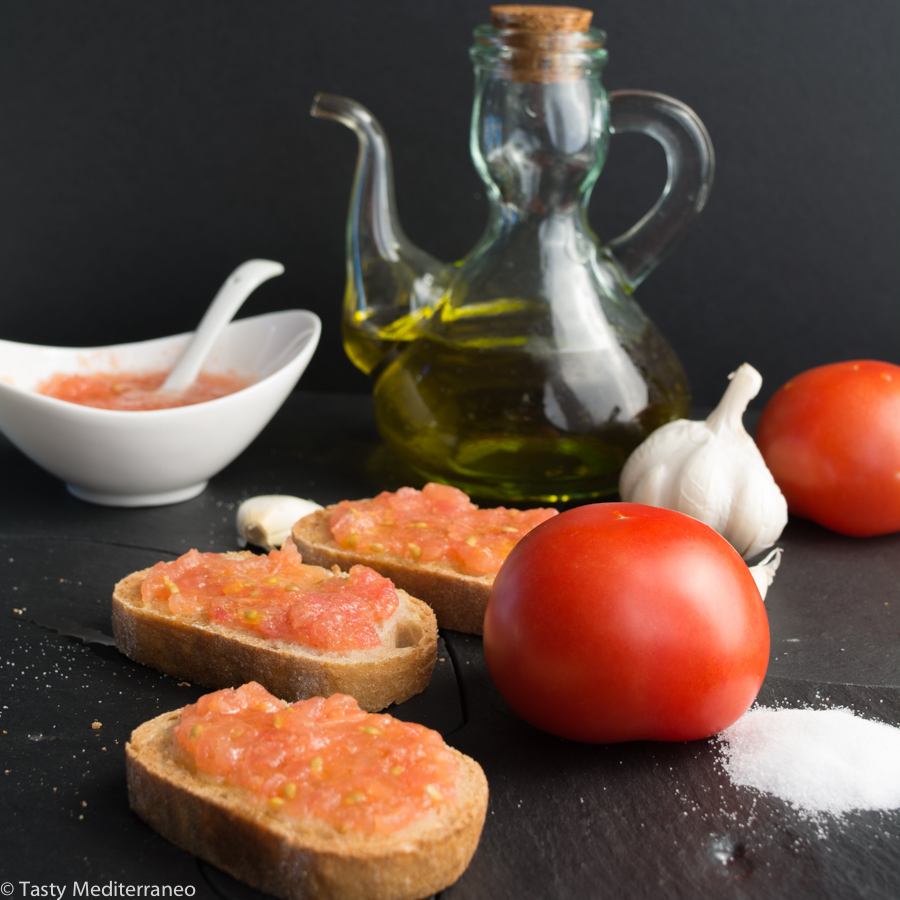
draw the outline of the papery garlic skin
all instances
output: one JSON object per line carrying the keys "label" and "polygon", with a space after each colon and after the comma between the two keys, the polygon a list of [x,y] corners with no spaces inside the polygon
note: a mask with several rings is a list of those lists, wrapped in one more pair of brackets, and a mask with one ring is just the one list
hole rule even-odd
{"label": "papery garlic skin", "polygon": [[287,495],[260,495],[248,499],[241,503],[236,514],[236,524],[240,546],[244,546],[248,543],[270,550],[280,548],[290,534],[293,524],[301,518],[324,507],[311,501]]}
{"label": "papery garlic skin", "polygon": [[787,522],[787,504],[753,440],[743,427],[742,416],[750,400],[757,395],[763,380],[753,367],[745,363],[729,376],[731,382],[719,404],[706,421],[675,420],[654,431],[631,455],[621,473],[619,491],[623,500],[672,509],[699,519],[725,537],[744,558],[750,558],[771,545],[779,538]]}
{"label": "papery garlic skin", "polygon": [[749,567],[750,573],[754,579],[762,599],[765,600],[768,588],[773,582],[777,569],[779,568],[783,551],[782,548],[774,548],[767,556],[754,566]]}

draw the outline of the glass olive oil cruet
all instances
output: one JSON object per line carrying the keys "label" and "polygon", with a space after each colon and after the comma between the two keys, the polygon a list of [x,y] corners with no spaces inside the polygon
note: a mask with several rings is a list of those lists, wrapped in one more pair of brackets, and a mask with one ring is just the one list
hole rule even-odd
{"label": "glass olive oil cruet", "polygon": [[[493,7],[491,25],[477,28],[471,53],[476,81],[470,144],[474,163],[487,188],[490,207],[486,233],[464,260],[447,266],[412,245],[397,222],[388,144],[379,123],[365,108],[346,98],[318,94],[312,114],[337,120],[356,131],[360,150],[348,224],[348,274],[343,321],[344,345],[354,364],[375,378],[374,398],[378,426],[387,444],[425,477],[457,485],[473,495],[509,500],[562,501],[613,494],[625,458],[655,427],[688,414],[690,399],[686,376],[671,347],[632,299],[633,290],[665,255],[706,200],[713,176],[713,150],[705,127],[688,107],[663,95],[640,91],[604,92],[599,76],[607,57],[604,32],[589,28],[591,12],[567,7]],[[653,209],[627,232],[601,248],[585,217],[589,196],[606,157],[610,132],[648,133],[664,146],[669,169],[666,187]]]}

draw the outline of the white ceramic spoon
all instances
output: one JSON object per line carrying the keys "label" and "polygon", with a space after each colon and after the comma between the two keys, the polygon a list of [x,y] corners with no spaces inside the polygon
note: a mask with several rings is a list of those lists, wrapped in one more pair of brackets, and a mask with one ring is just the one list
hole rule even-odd
{"label": "white ceramic spoon", "polygon": [[254,259],[239,265],[223,284],[204,315],[184,353],[159,390],[180,394],[194,382],[216,340],[252,292],[265,281],[284,272],[284,268],[280,263],[262,259]]}

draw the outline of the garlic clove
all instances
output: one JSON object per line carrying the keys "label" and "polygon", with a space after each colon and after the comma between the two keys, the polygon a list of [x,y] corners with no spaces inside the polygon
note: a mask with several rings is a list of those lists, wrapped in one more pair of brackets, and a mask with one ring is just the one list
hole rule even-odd
{"label": "garlic clove", "polygon": [[760,473],[757,478],[744,481],[735,495],[731,518],[726,528],[731,543],[744,558],[751,558],[772,545],[779,539],[787,521],[786,501],[766,468],[764,475]]}
{"label": "garlic clove", "polygon": [[729,520],[731,508],[731,485],[734,480],[734,461],[732,457],[723,455],[718,440],[708,439],[697,447],[682,463],[680,474],[672,494],[678,510],[702,521],[721,534]]}
{"label": "garlic clove", "polygon": [[280,548],[288,537],[294,522],[323,507],[311,501],[288,495],[262,495],[246,499],[239,507],[236,516],[236,522],[239,545],[244,546],[248,543],[270,550]]}
{"label": "garlic clove", "polygon": [[781,559],[783,552],[782,548],[775,548],[762,560],[757,564],[749,568],[750,573],[754,579],[762,599],[765,600],[768,588],[772,584],[776,572],[780,565]]}
{"label": "garlic clove", "polygon": [[653,506],[652,499],[660,496],[665,487],[667,472],[667,468],[663,463],[652,466],[637,479],[633,486],[629,486],[629,502],[640,503]]}

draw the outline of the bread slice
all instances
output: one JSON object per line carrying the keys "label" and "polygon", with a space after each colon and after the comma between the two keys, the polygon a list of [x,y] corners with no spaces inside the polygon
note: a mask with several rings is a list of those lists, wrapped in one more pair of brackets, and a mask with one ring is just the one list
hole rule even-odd
{"label": "bread slice", "polygon": [[341,548],[333,538],[327,522],[336,507],[332,505],[302,518],[293,526],[292,537],[305,563],[326,566],[337,565],[346,570],[354,564],[366,565],[393,581],[395,585],[422,599],[435,611],[438,627],[481,635],[488,598],[495,576],[491,574],[478,576],[461,573],[445,562],[437,561],[422,563],[389,553],[363,554]]}
{"label": "bread slice", "polygon": [[161,715],[135,729],[125,750],[129,798],[132,810],[169,841],[256,888],[284,900],[408,900],[428,897],[455,882],[466,868],[477,846],[486,814],[488,791],[484,773],[475,761],[453,749],[461,761],[456,804],[448,804],[392,835],[341,834],[325,822],[296,820],[252,803],[241,790],[195,776],[177,760],[173,731],[181,710]]}
{"label": "bread slice", "polygon": [[[143,605],[140,587],[150,570],[146,569],[127,576],[116,585],[113,593],[112,626],[117,648],[131,659],[173,676],[218,689],[257,681],[278,698],[290,701],[340,693],[352,695],[363,709],[372,712],[405,700],[424,690],[430,679],[437,652],[437,623],[429,606],[402,590],[397,591],[400,601],[397,612],[379,629],[384,646],[360,651],[325,652],[290,643],[262,638],[218,625],[199,622],[188,616],[178,616]],[[237,559],[254,555],[245,552],[224,554]]]}

